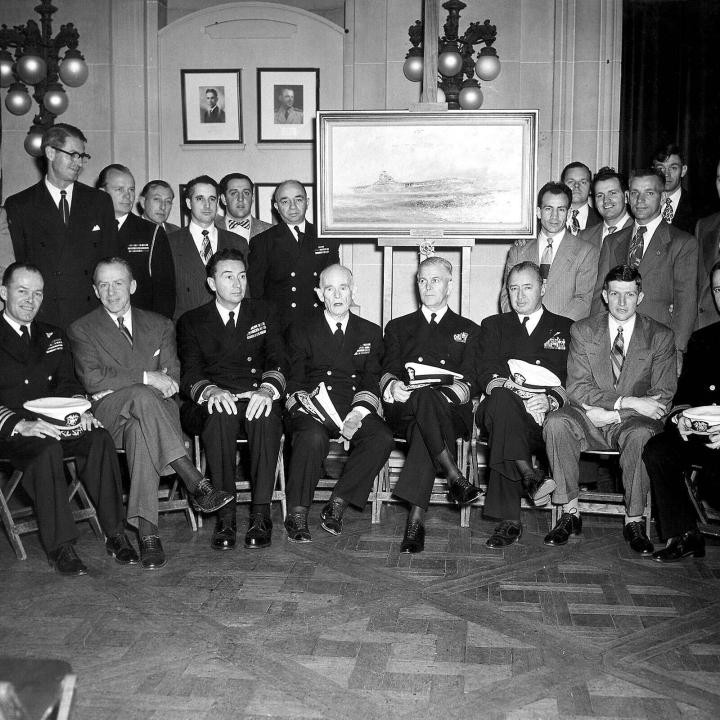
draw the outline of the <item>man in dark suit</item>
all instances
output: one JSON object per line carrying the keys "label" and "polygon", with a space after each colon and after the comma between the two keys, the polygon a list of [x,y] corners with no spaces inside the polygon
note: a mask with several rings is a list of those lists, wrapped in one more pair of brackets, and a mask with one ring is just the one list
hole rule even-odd
{"label": "man in dark suit", "polygon": [[191,496],[195,506],[204,512],[213,512],[232,501],[234,496],[214,488],[210,481],[202,477],[188,456],[183,439],[178,409],[173,397],[177,393],[180,368],[176,353],[174,325],[170,320],[154,313],[131,307],[131,296],[137,287],[129,263],[117,256],[100,261],[94,271],[93,279],[95,292],[103,305],[73,323],[68,332],[71,342],[78,376],[93,400],[94,413],[111,434],[117,448],[125,449],[131,484],[128,505],[128,522],[137,527],[140,537],[140,557],[143,568],[153,569],[165,566],[166,560],[158,532],[158,485],[160,476],[175,473],[180,477]]}
{"label": "man in dark suit", "polygon": [[140,193],[138,203],[143,219],[150,221],[161,226],[168,236],[181,228],[167,221],[172,209],[174,198],[174,192],[171,186],[164,180],[157,179],[147,182]]}
{"label": "man in dark suit", "polygon": [[[182,369],[180,385],[183,395],[190,400],[181,407],[181,420],[188,433],[202,436],[210,477],[216,485],[235,497],[236,441],[239,436],[247,437],[251,464],[252,500],[249,527],[245,539],[245,548],[262,548],[271,545],[272,520],[270,510],[282,430],[279,402],[285,391],[285,349],[276,324],[264,302],[246,298],[246,272],[244,256],[237,249],[227,248],[214,254],[207,265],[208,283],[216,299],[184,314],[178,321],[178,348]],[[236,545],[236,502],[231,502],[219,511],[210,546],[219,550],[229,550]]]}
{"label": "man in dark suit", "polygon": [[225,123],[225,112],[218,104],[218,94],[216,88],[210,88],[206,90],[205,95],[206,106],[201,108],[201,123]]}
{"label": "man in dark suit", "polygon": [[[699,245],[698,264],[698,314],[697,327],[702,328],[719,320],[718,308],[714,302],[710,284],[711,270],[720,257],[720,212],[704,217],[698,221],[695,232]],[[718,163],[716,174],[716,186],[720,196],[720,163]]]}
{"label": "man in dark suit", "polygon": [[[292,449],[287,489],[289,513],[284,523],[290,542],[308,542],[311,538],[307,522],[308,513],[329,447],[330,438],[342,436],[349,447],[349,457],[328,502],[321,511],[321,527],[333,535],[341,535],[345,508],[349,505],[364,509],[374,478],[387,461],[393,446],[392,434],[379,415],[379,383],[383,348],[381,327],[350,313],[354,286],[351,271],[340,265],[332,265],[321,271],[317,295],[326,310],[306,321],[301,320],[291,324],[289,336],[288,408],[292,438]],[[322,383],[338,416],[331,428],[306,412],[304,404]]]}
{"label": "man in dark suit", "polygon": [[319,303],[315,293],[320,273],[327,266],[339,263],[338,240],[317,240],[314,226],[305,219],[307,208],[307,194],[302,184],[294,180],[288,180],[279,184],[274,195],[274,206],[283,221],[251,239],[248,272],[249,289],[252,297],[264,299],[274,305],[283,333],[292,321],[318,313]]}
{"label": "man in dark suit", "polygon": [[585,164],[575,161],[566,165],[561,174],[561,182],[567,186],[572,191],[572,200],[567,217],[567,230],[575,236],[581,231],[592,227],[600,223],[602,219],[597,210],[590,205],[588,200],[591,187],[591,171]]}
{"label": "man in dark suit", "polygon": [[[405,463],[393,493],[410,504],[410,512],[400,552],[415,553],[423,551],[425,534],[424,519],[438,466],[447,478],[450,496],[459,506],[470,503],[478,497],[479,491],[465,479],[454,459],[453,451],[458,437],[468,437],[472,428],[472,413],[471,402],[477,349],[478,327],[474,322],[456,314],[447,305],[452,286],[452,265],[442,257],[431,257],[420,263],[417,278],[421,307],[415,312],[388,322],[385,331],[385,352],[380,389],[386,418],[394,432],[406,438],[408,445]],[[440,386],[416,386],[407,383],[413,379],[406,367],[407,362],[433,367],[432,372],[449,376],[448,383]]]}
{"label": "man in dark suit", "polygon": [[662,212],[663,219],[668,223],[681,230],[693,234],[697,219],[694,212],[689,194],[682,186],[682,179],[686,176],[688,168],[684,160],[682,151],[677,144],[666,144],[657,148],[653,156],[652,163],[653,168],[660,172],[665,179],[665,196],[663,201]]}
{"label": "man in dark suit", "polygon": [[90,156],[85,153],[86,138],[78,128],[59,122],[48,129],[43,136],[42,151],[47,163],[47,174],[40,182],[7,199],[5,206],[16,259],[39,267],[46,281],[44,302],[40,311],[40,319],[65,329],[74,320],[96,307],[97,301],[92,290],[92,271],[97,261],[105,256],[118,254],[117,227],[111,200],[105,193],[80,183],[77,179]]}
{"label": "man in dark suit", "polygon": [[595,287],[592,309],[594,314],[603,311],[603,279],[612,267],[626,263],[637,268],[643,278],[643,304],[637,311],[669,327],[674,331],[678,355],[678,375],[682,362],[682,356],[696,320],[697,275],[698,257],[697,243],[694,237],[665,222],[662,217],[662,207],[665,198],[664,177],[653,169],[633,171],[630,181],[630,206],[635,218],[635,223],[614,234],[603,243],[599,262],[598,281]]}
{"label": "man in dark suit", "polygon": [[[690,338],[687,354],[670,414],[663,432],[651,439],[645,447],[643,459],[651,481],[654,504],[657,510],[660,536],[667,540],[666,547],[653,554],[655,561],[666,563],[678,561],[687,556],[703,557],[705,553],[705,542],[697,527],[696,515],[682,477],[696,462],[702,466],[704,476],[716,482],[720,474],[720,422],[711,423],[703,435],[695,434],[688,418],[684,417],[683,411],[691,407],[720,405],[720,321],[695,332]],[[710,284],[715,301],[720,310],[720,260],[712,268]]]}
{"label": "man in dark suit", "polygon": [[[489,476],[484,513],[501,521],[486,544],[493,548],[501,548],[513,543],[521,536],[520,503],[523,492],[537,505],[546,503],[554,487],[553,481],[545,481],[544,469],[533,467],[532,456],[544,451],[542,428],[545,417],[565,404],[566,397],[562,387],[566,378],[566,366],[572,320],[549,312],[543,307],[542,300],[545,290],[539,267],[530,261],[514,266],[508,277],[508,289],[512,311],[486,318],[480,323],[478,365],[476,370],[477,386],[485,394],[476,414],[478,427],[483,429],[488,436]],[[516,378],[509,363],[521,361],[553,373],[557,379],[544,389],[539,385],[531,391],[526,390],[532,384],[530,378]]]}
{"label": "man in dark suit", "polygon": [[216,215],[215,223],[218,228],[232,232],[242,237],[249,243],[251,238],[272,227],[272,225],[251,216],[254,194],[254,184],[248,176],[241,173],[231,173],[222,178],[219,185],[220,200],[226,215]]}
{"label": "man in dark suit", "polygon": [[504,271],[500,301],[502,312],[509,312],[510,306],[507,290],[507,278],[511,269],[519,263],[529,261],[539,265],[546,284],[544,304],[549,311],[576,320],[589,316],[593,289],[596,278],[598,259],[600,251],[598,247],[580,237],[576,237],[566,230],[566,220],[573,193],[562,183],[548,182],[538,191],[536,214],[541,223],[538,238],[522,244],[516,243],[509,250]]}
{"label": "man in dark suit", "polygon": [[604,242],[606,237],[618,231],[631,224],[633,220],[628,211],[627,205],[628,199],[628,190],[627,181],[622,174],[609,167],[602,167],[593,178],[592,193],[595,206],[603,221],[579,232],[579,237],[600,248]]}
{"label": "man in dark suit", "polygon": [[214,223],[217,210],[218,195],[217,184],[211,177],[204,175],[190,180],[185,189],[185,203],[191,214],[189,225],[173,233],[169,237],[175,272],[176,290],[175,319],[188,311],[205,304],[213,297],[207,285],[206,265],[212,255],[219,250],[226,248],[234,248],[240,251],[244,258],[248,257],[248,243],[244,238],[216,227]]}
{"label": "man in dark suit", "polygon": [[620,452],[620,464],[625,492],[625,515],[624,536],[634,551],[646,556],[654,552],[642,521],[649,489],[649,479],[641,460],[641,454],[647,440],[662,429],[662,422],[677,385],[674,337],[669,328],[635,311],[643,299],[641,276],[637,269],[627,265],[619,265],[606,274],[603,294],[609,310],[575,323],[571,329],[571,341],[568,365],[567,393],[572,403],[549,415],[545,422],[543,433],[556,487],[551,501],[562,506],[562,515],[544,541],[546,545],[556,546],[567,543],[569,536],[581,534],[582,524],[578,508],[579,455],[582,450],[615,450]]}
{"label": "man in dark suit", "polygon": [[111,437],[88,411],[81,414],[80,425],[83,432],[74,437],[62,437],[59,426],[37,416],[22,407],[26,401],[49,396],[85,398],[74,374],[70,350],[64,334],[59,328],[35,320],[43,299],[43,278],[37,267],[23,263],[11,263],[4,272],[0,292],[5,308],[0,321],[0,360],[3,370],[0,374],[0,456],[10,460],[14,467],[23,471],[22,485],[35,507],[41,541],[55,570],[64,575],[86,575],[87,569],[74,550],[77,531],[69,501],[62,456],[75,456],[78,473],[95,505],[100,523],[106,535],[106,550],[121,564],[135,564],[138,559],[124,532],[124,510],[122,504],[120,470]]}
{"label": "man in dark suit", "polygon": [[132,174],[127,167],[117,164],[112,164],[102,169],[97,186],[111,196],[117,223],[120,246],[120,255],[126,258],[130,264],[138,287],[133,302],[136,307],[156,312],[169,318],[173,317],[175,298],[175,279],[171,252],[166,233],[161,226],[138,217],[131,212],[135,202],[135,182]]}

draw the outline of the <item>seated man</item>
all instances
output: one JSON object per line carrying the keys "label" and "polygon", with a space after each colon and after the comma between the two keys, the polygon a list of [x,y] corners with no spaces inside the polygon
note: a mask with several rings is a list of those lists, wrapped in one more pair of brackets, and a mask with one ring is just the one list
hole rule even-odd
{"label": "seated man", "polygon": [[[681,413],[689,407],[720,404],[720,365],[717,360],[720,350],[720,321],[695,332],[690,339],[672,410],[664,431],[649,441],[642,456],[651,481],[654,503],[657,509],[660,535],[668,541],[666,547],[654,553],[653,559],[664,563],[677,561],[689,555],[701,558],[705,553],[704,539],[697,529],[696,515],[683,481],[683,474],[694,463],[700,464],[706,474],[716,477],[720,474],[720,422],[708,427],[705,435],[694,434],[688,419]],[[720,310],[720,260],[712,268],[710,285],[716,305]]]}
{"label": "seated man", "polygon": [[118,257],[99,261],[92,276],[95,292],[102,305],[73,323],[68,331],[75,357],[76,371],[87,392],[92,394],[95,415],[110,432],[117,447],[125,450],[131,482],[128,504],[128,522],[139,529],[141,564],[146,570],[165,566],[166,560],[158,532],[158,485],[160,476],[177,473],[191,495],[194,505],[203,512],[213,512],[232,501],[232,495],[215,489],[197,470],[187,454],[180,425],[178,408],[173,398],[178,391],[179,365],[176,352],[174,326],[170,320],[152,312],[131,307],[131,297],[136,287],[129,264]]}
{"label": "seated man", "polygon": [[59,328],[35,320],[43,299],[43,278],[36,266],[16,262],[10,264],[3,273],[0,295],[5,304],[0,325],[0,363],[4,371],[0,374],[0,456],[9,460],[15,468],[23,471],[22,486],[33,502],[41,541],[51,564],[58,573],[65,575],[84,575],[88,570],[74,550],[77,531],[68,498],[68,488],[62,457],[75,456],[78,473],[96,508],[99,521],[106,535],[106,550],[121,564],[137,563],[138,559],[124,532],[124,512],[122,504],[120,471],[112,439],[89,412],[83,413],[80,422],[84,432],[76,437],[62,437],[59,427],[27,411],[22,405],[27,401],[49,396],[85,398],[74,375],[69,345]]}
{"label": "seated man", "polygon": [[[455,462],[453,449],[459,436],[469,436],[472,428],[472,379],[474,371],[478,329],[477,324],[449,310],[448,301],[452,285],[452,264],[442,257],[431,257],[420,263],[417,277],[421,306],[416,312],[390,321],[385,330],[384,374],[381,380],[381,393],[386,417],[394,432],[405,437],[408,442],[406,460],[393,493],[410,504],[410,512],[400,552],[417,553],[424,550],[424,515],[429,503],[437,467],[445,473],[449,487],[449,495],[459,505],[471,503],[479,496],[479,490],[466,480]],[[454,378],[452,384],[420,387],[406,384],[408,362],[429,366]]]}
{"label": "seated man", "polygon": [[[487,433],[489,444],[489,477],[485,508],[486,515],[501,520],[486,544],[492,548],[502,548],[515,542],[523,534],[520,519],[520,500],[524,491],[535,504],[545,504],[555,486],[540,468],[533,468],[532,455],[544,451],[542,428],[546,416],[565,404],[566,396],[561,384],[565,382],[572,320],[552,313],[543,307],[542,300],[545,289],[539,267],[529,260],[515,266],[508,275],[507,286],[512,311],[486,318],[480,325],[477,379],[477,386],[484,390],[485,397],[476,412],[477,425]],[[528,370],[543,369],[555,375],[548,388],[542,389],[540,382],[528,392],[534,381],[528,376],[513,378],[513,370],[517,362],[530,363]]]}
{"label": "seated man", "polygon": [[[330,438],[342,436],[350,447],[349,457],[329,501],[321,510],[321,527],[333,535],[341,534],[344,509],[350,504],[361,509],[365,506],[373,480],[385,463],[393,447],[392,434],[378,414],[380,403],[378,395],[383,345],[380,327],[349,312],[354,288],[352,273],[347,268],[334,263],[321,272],[316,293],[326,310],[305,321],[297,320],[290,326],[289,337],[290,372],[288,382],[290,425],[292,436],[292,450],[287,490],[288,498],[288,515],[284,523],[290,542],[307,542],[311,540],[307,522],[308,511],[328,452]],[[304,411],[310,395],[322,384],[337,414],[336,422],[327,424]]]}
{"label": "seated man", "polygon": [[245,548],[262,548],[271,545],[272,524],[270,510],[282,431],[281,414],[278,401],[285,391],[285,350],[278,328],[265,303],[246,297],[246,266],[241,251],[229,248],[216,252],[207,264],[207,282],[216,299],[184,314],[178,321],[178,349],[182,369],[180,386],[182,394],[191,400],[182,405],[181,420],[188,433],[201,435],[212,481],[232,496],[233,500],[219,511],[211,546],[218,550],[231,550],[236,542],[235,478],[236,474],[236,442],[239,435],[248,438],[251,465],[252,499],[249,528],[245,537]]}
{"label": "seated man", "polygon": [[673,332],[669,328],[635,311],[643,299],[641,278],[637,268],[620,264],[605,276],[603,296],[609,310],[575,323],[571,329],[571,341],[568,363],[567,393],[572,403],[547,416],[543,432],[554,481],[558,485],[552,497],[553,503],[562,505],[562,516],[544,540],[546,545],[564,545],[571,535],[581,534],[582,525],[578,507],[579,455],[582,450],[615,450],[620,452],[620,464],[625,492],[625,517],[624,536],[634,551],[646,555],[653,553],[653,546],[646,534],[642,520],[650,483],[640,456],[646,442],[663,428],[661,423],[677,385]]}

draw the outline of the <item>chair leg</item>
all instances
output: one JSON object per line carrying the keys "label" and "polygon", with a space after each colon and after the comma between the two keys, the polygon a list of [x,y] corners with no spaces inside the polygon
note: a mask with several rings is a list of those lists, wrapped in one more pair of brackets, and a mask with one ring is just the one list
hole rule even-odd
{"label": "chair leg", "polygon": [[0,489],[0,517],[6,530],[9,539],[18,560],[26,560],[27,556],[19,533],[16,531],[13,517],[7,502],[10,499],[22,476],[22,471],[15,470],[11,476],[6,489],[7,496]]}
{"label": "chair leg", "polygon": [[87,519],[88,520],[95,535],[101,539],[105,537],[104,533],[100,525],[95,508],[85,488],[78,478],[76,472],[74,461],[68,461],[65,465],[71,477],[71,482],[69,490],[69,501],[77,494],[80,506],[80,510],[73,510],[73,516],[75,521]]}
{"label": "chair leg", "polygon": [[56,720],[69,720],[77,677],[75,674],[69,673],[62,679],[62,693],[58,707],[56,718]]}
{"label": "chair leg", "polygon": [[281,438],[276,469],[276,484],[279,488],[274,495],[280,500],[283,519],[287,516],[287,509],[286,486],[284,459],[284,436]]}

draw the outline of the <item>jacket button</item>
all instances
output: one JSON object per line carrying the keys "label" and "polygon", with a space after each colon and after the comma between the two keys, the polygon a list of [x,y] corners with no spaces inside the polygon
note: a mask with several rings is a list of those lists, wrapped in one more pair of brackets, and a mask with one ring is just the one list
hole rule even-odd
{"label": "jacket button", "polygon": [[317,308],[318,306],[318,304],[317,303],[313,303],[313,307]]}
{"label": "jacket button", "polygon": [[247,357],[247,362],[251,362],[252,361],[252,357],[250,356]]}
{"label": "jacket button", "polygon": [[417,359],[418,362],[423,362],[423,358],[422,357],[418,357],[418,361]]}
{"label": "jacket button", "polygon": [[293,302],[292,304],[291,302],[291,307],[293,308],[297,308],[295,307],[297,306],[295,302]]}
{"label": "jacket button", "polygon": [[714,391],[716,390],[716,386],[714,385],[710,385],[709,388],[710,391]]}
{"label": "jacket button", "polygon": [[296,274],[294,271],[290,273],[291,277],[295,277],[296,275]]}
{"label": "jacket button", "polygon": [[356,377],[356,374],[352,374],[351,377],[354,378]]}
{"label": "jacket button", "polygon": [[256,369],[254,368],[253,368],[249,371],[253,374],[256,373]]}
{"label": "jacket button", "polygon": [[314,277],[317,277],[318,275],[317,271],[316,273],[315,271],[313,274]]}
{"label": "jacket button", "polygon": [[330,371],[327,371],[327,375],[330,376],[332,375],[332,371],[328,370]]}
{"label": "jacket button", "polygon": [[252,383],[252,387],[253,387],[257,388],[258,387],[258,383],[256,382],[254,383]]}
{"label": "jacket button", "polygon": [[291,288],[292,292],[296,292],[296,287],[293,287]]}
{"label": "jacket button", "polygon": [[444,365],[445,364],[445,360],[443,359],[441,359],[440,362],[441,365]]}
{"label": "jacket button", "polygon": [[327,388],[328,391],[331,391],[332,390],[332,386],[328,385]]}
{"label": "jacket button", "polygon": [[29,384],[29,380],[27,379],[25,379],[24,381],[24,385],[25,383],[26,385]]}
{"label": "jacket button", "polygon": [[356,387],[354,386],[352,386],[352,390],[355,391],[356,389]]}
{"label": "jacket button", "polygon": [[537,360],[536,361],[536,365],[540,365],[541,361],[539,359]]}

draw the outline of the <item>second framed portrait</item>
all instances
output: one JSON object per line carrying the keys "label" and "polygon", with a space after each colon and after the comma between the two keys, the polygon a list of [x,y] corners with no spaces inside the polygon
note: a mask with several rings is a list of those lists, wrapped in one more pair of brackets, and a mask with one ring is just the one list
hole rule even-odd
{"label": "second framed portrait", "polygon": [[311,142],[314,138],[315,117],[319,104],[319,70],[315,68],[292,69],[282,68],[258,68],[257,74],[258,122],[258,142],[284,142],[288,143]]}
{"label": "second framed portrait", "polygon": [[181,80],[183,123],[183,142],[187,144],[196,143],[242,143],[241,70],[181,70]]}

